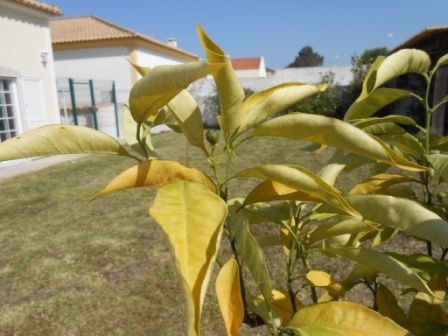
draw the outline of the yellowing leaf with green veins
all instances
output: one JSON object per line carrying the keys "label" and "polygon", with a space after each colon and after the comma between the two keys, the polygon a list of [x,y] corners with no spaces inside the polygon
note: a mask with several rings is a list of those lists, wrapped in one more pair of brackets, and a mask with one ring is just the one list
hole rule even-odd
{"label": "yellowing leaf with green veins", "polygon": [[[329,302],[325,303],[308,306],[298,311],[288,325],[288,327],[292,327],[299,331],[305,327],[309,335],[331,335],[335,332],[345,336],[411,336],[412,334],[389,319],[370,309],[354,303],[346,302]],[[329,333],[322,332],[326,327],[329,331]],[[314,327],[319,333],[314,333]]]}
{"label": "yellowing leaf with green veins", "polygon": [[241,134],[262,121],[271,116],[300,101],[316,94],[323,92],[327,88],[328,84],[317,85],[313,85],[302,83],[284,83],[265,90],[257,92],[250,96],[243,104],[237,135]]}
{"label": "yellowing leaf with green veins", "polygon": [[401,75],[408,73],[414,73],[426,75],[431,65],[431,61],[429,55],[425,52],[421,50],[411,49],[403,49],[389,56],[384,59],[380,58],[373,64],[373,71],[369,71],[363,83],[363,89],[361,94],[357,101],[360,101],[364,99],[374,90],[390,80]]}
{"label": "yellowing leaf with green veins", "polygon": [[264,254],[256,239],[250,231],[248,220],[241,212],[234,213],[229,224],[230,236],[234,239],[238,252],[241,256],[245,264],[248,268],[264,299],[268,311],[271,311],[271,305],[272,297],[271,299],[272,288],[271,281],[268,273]]}
{"label": "yellowing leaf with green veins", "polygon": [[366,194],[373,193],[377,191],[391,186],[400,183],[409,182],[415,180],[412,178],[404,175],[398,174],[391,174],[385,173],[369,177],[368,179],[360,183],[353,188],[348,194]]}
{"label": "yellowing leaf with green veins", "polygon": [[91,128],[80,126],[54,124],[56,125],[47,125],[25,132],[14,138],[9,139],[0,143],[0,161],[12,160],[26,158],[63,154],[81,154],[85,153],[106,154],[114,154],[129,157],[140,161],[126,150],[116,139],[106,134]]}
{"label": "yellowing leaf with green veins", "polygon": [[227,333],[228,336],[238,336],[239,329],[243,321],[244,315],[244,304],[241,296],[240,275],[238,263],[233,257],[221,268],[216,281],[216,289],[217,297],[221,312],[224,320]]}
{"label": "yellowing leaf with green veins", "polygon": [[[410,235],[448,247],[448,226],[447,222],[431,211],[414,201],[397,197],[384,195],[366,195],[358,194],[346,196],[345,200],[366,219],[385,226],[397,229]],[[339,213],[342,211],[335,209],[331,210],[327,203],[319,208],[319,212],[325,213],[329,211]]]}
{"label": "yellowing leaf with green veins", "polygon": [[[273,181],[279,183],[308,195],[315,200],[321,200],[326,203],[329,203],[356,217],[360,215],[347,204],[339,191],[333,187],[328,185],[316,175],[301,167],[297,166],[279,165],[272,164],[270,165],[259,165],[245,169],[235,174],[235,177],[251,177],[260,178]],[[263,189],[258,194],[262,195],[265,190],[267,191],[271,188],[279,187],[280,191],[282,192],[286,189],[276,184],[267,184],[260,187]]]}
{"label": "yellowing leaf with green veins", "polygon": [[448,181],[448,155],[444,154],[433,154],[428,156],[431,164],[434,168],[442,177],[445,181]]}
{"label": "yellowing leaf with green veins", "polygon": [[327,239],[337,236],[347,234],[354,234],[362,232],[373,232],[378,230],[359,219],[351,218],[353,219],[342,219],[335,222],[326,223],[319,226],[310,233],[309,238],[309,243],[314,243],[320,240]]}
{"label": "yellowing leaf with green veins", "polygon": [[382,162],[390,164],[409,171],[425,171],[427,169],[400,156],[395,152],[386,146],[381,140],[376,137],[369,135],[356,127],[342,121],[336,119],[323,116],[300,113],[292,113],[287,115],[275,118],[267,121],[263,123],[254,130],[250,137],[263,136],[276,136],[309,141],[324,144]]}
{"label": "yellowing leaf with green veins", "polygon": [[167,104],[168,108],[170,109],[183,133],[190,144],[196,147],[202,148],[205,150],[203,131],[203,121],[201,112],[194,98],[187,90],[183,90]]}
{"label": "yellowing leaf with green veins", "polygon": [[236,131],[239,125],[240,116],[243,102],[245,97],[243,89],[233,69],[230,57],[224,53],[224,51],[208,36],[200,25],[197,25],[197,31],[206,55],[207,60],[213,64],[218,63],[226,64],[218,71],[213,73],[213,75],[218,93],[219,93],[221,109],[221,118],[219,119],[219,123],[226,139],[229,139],[232,134]]}
{"label": "yellowing leaf with green veins", "polygon": [[349,108],[345,114],[343,120],[348,121],[356,119],[361,119],[370,117],[382,108],[386,106],[399,99],[407,97],[419,97],[412,93],[404,90],[392,88],[379,88],[374,91],[368,96],[364,99],[359,101],[355,101]]}
{"label": "yellowing leaf with green veins", "polygon": [[175,161],[165,160],[150,160],[137,165],[128,169],[116,177],[100,192],[93,199],[101,197],[110,193],[126,189],[141,187],[159,186],[160,187],[172,183],[183,181],[195,182],[203,185],[216,194],[216,187],[211,179],[206,175],[200,171],[194,168],[188,168]]}
{"label": "yellowing leaf with green veins", "polygon": [[[144,124],[138,126],[138,125],[133,118],[127,105],[125,103],[122,113],[121,126],[123,135],[126,142],[132,149],[141,155],[145,157],[147,155],[150,157],[155,157],[155,152],[153,146],[151,142],[151,135],[149,131],[149,127]],[[140,133],[145,139],[141,141],[144,143],[145,149],[143,149],[141,144],[137,139],[137,130],[140,126]]]}
{"label": "yellowing leaf with green veins", "polygon": [[203,185],[192,182],[182,181],[166,185],[159,189],[150,212],[162,229],[165,234],[170,246],[172,257],[186,304],[187,325],[188,335],[198,336],[200,332],[200,318],[203,303],[211,272],[214,265],[219,247],[224,222],[227,215],[227,206],[222,199]]}
{"label": "yellowing leaf with green veins", "polygon": [[396,259],[384,253],[359,247],[349,247],[345,248],[331,248],[325,249],[325,253],[332,253],[364,265],[378,272],[383,273],[413,288],[426,293],[431,294],[431,291],[423,279],[419,276],[411,269]]}
{"label": "yellowing leaf with green veins", "polygon": [[182,133],[182,130],[179,125],[176,119],[172,110],[166,105],[161,109],[160,109],[154,119],[151,127],[154,127],[160,125],[165,125],[169,127],[169,128],[177,133]]}
{"label": "yellowing leaf with green veins", "polygon": [[412,322],[419,323],[443,323],[447,321],[447,314],[443,311],[442,306],[448,289],[446,275],[439,274],[435,273],[431,278],[428,285],[435,295],[429,295],[426,293],[421,292],[417,293],[409,309],[409,318]]}
{"label": "yellowing leaf with green veins", "polygon": [[220,64],[212,64],[202,61],[196,61],[183,64],[173,65],[162,65],[154,68],[134,85],[130,93],[129,103],[131,113],[133,118],[139,125],[146,121],[151,115],[156,115],[159,110],[183,90],[187,88],[194,81],[220,69],[224,65]]}

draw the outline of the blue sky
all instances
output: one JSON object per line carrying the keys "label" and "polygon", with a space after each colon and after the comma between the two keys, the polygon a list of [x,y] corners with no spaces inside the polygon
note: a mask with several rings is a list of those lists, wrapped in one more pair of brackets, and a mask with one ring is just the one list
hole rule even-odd
{"label": "blue sky", "polygon": [[205,56],[196,33],[196,25],[201,24],[210,37],[232,58],[264,56],[267,67],[275,69],[283,68],[293,61],[302,47],[308,45],[324,57],[324,65],[350,65],[350,57],[354,54],[360,54],[366,49],[383,46],[393,48],[427,27],[444,25],[448,25],[448,0],[307,0],[280,0],[276,1],[258,0],[230,0],[224,1],[186,0],[130,1],[92,0],[54,0],[45,2],[56,5],[64,12],[64,16],[76,16],[92,14],[163,41],[176,37],[179,47],[196,54],[202,58]]}

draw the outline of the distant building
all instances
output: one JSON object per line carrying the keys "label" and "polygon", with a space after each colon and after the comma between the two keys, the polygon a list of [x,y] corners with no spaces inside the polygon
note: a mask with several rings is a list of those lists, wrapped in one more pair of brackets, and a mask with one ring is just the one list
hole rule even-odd
{"label": "distant building", "polygon": [[0,43],[1,47],[0,58],[0,143],[23,132],[45,124],[60,122],[57,98],[52,49],[49,25],[49,18],[63,14],[57,7],[30,0],[0,0]]}
{"label": "distant building", "polygon": [[[420,49],[428,53],[431,58],[432,66],[436,65],[437,60],[444,55],[448,54],[448,26],[435,26],[426,28],[402,43],[391,50],[392,53],[408,48]],[[448,67],[442,67],[436,72],[433,93],[433,105],[435,105],[444,99],[448,93]],[[411,99],[403,99],[395,104],[395,109],[399,113],[411,116],[422,124],[424,112],[420,104]],[[403,89],[407,89],[417,93],[425,94],[425,83],[420,77],[413,75],[409,75],[395,81],[395,85]],[[439,134],[444,134],[448,128],[448,118],[444,118],[448,107],[444,104],[437,109],[432,118],[432,129]]]}
{"label": "distant building", "polygon": [[241,58],[231,59],[232,66],[238,78],[258,78],[273,75],[275,71],[265,67],[264,57],[253,57],[249,58]]}

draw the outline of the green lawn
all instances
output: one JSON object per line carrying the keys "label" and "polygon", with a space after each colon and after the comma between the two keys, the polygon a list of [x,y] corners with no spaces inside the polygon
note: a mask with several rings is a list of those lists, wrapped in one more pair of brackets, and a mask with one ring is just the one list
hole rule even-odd
{"label": "green lawn", "polygon": [[[131,159],[106,155],[86,157],[75,162],[67,162],[38,172],[0,181],[0,335],[184,335],[182,298],[170,259],[169,250],[160,230],[148,213],[156,188],[143,188],[112,194],[92,202],[88,201],[117,174],[135,164]],[[243,145],[235,161],[235,170],[263,162],[300,164],[317,172],[332,152],[328,149],[320,154],[299,151],[306,144],[296,141],[272,138],[251,140]],[[225,335],[214,292],[215,269],[203,312],[202,325],[203,335]],[[183,138],[173,132],[153,136],[153,142],[161,158],[184,161]],[[276,283],[282,284],[282,267],[283,257],[281,249],[271,248],[268,252]],[[210,169],[199,151],[189,147],[188,164],[210,173]],[[257,181],[233,182],[230,186],[231,197],[242,197]],[[336,274],[349,265],[325,259],[316,261],[319,267]],[[351,180],[359,179],[364,172],[360,171],[343,177],[338,183],[345,192]],[[268,335],[267,329],[246,330],[243,335]],[[261,231],[270,229],[254,228]]]}

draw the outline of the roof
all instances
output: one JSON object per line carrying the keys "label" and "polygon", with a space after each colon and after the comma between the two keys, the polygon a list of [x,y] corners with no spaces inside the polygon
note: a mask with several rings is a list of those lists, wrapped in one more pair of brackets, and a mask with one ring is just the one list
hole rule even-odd
{"label": "roof", "polygon": [[430,27],[426,28],[391,50],[391,53],[395,52],[401,49],[414,47],[415,45],[424,40],[429,38],[433,35],[437,34],[438,33],[448,32],[448,26],[437,26],[433,27]]}
{"label": "roof", "polygon": [[254,57],[250,58],[243,58],[231,59],[233,69],[236,70],[242,70],[259,69],[260,67],[261,61],[261,57]]}
{"label": "roof", "polygon": [[69,17],[50,19],[50,29],[53,46],[68,45],[83,42],[115,41],[119,40],[134,39],[144,43],[148,43],[154,46],[190,57],[197,59],[197,56],[184,50],[168,45],[155,39],[93,15]]}
{"label": "roof", "polygon": [[7,1],[21,5],[35,9],[52,15],[54,16],[61,15],[64,13],[56,6],[52,5],[48,5],[44,3],[31,0],[7,0]]}

